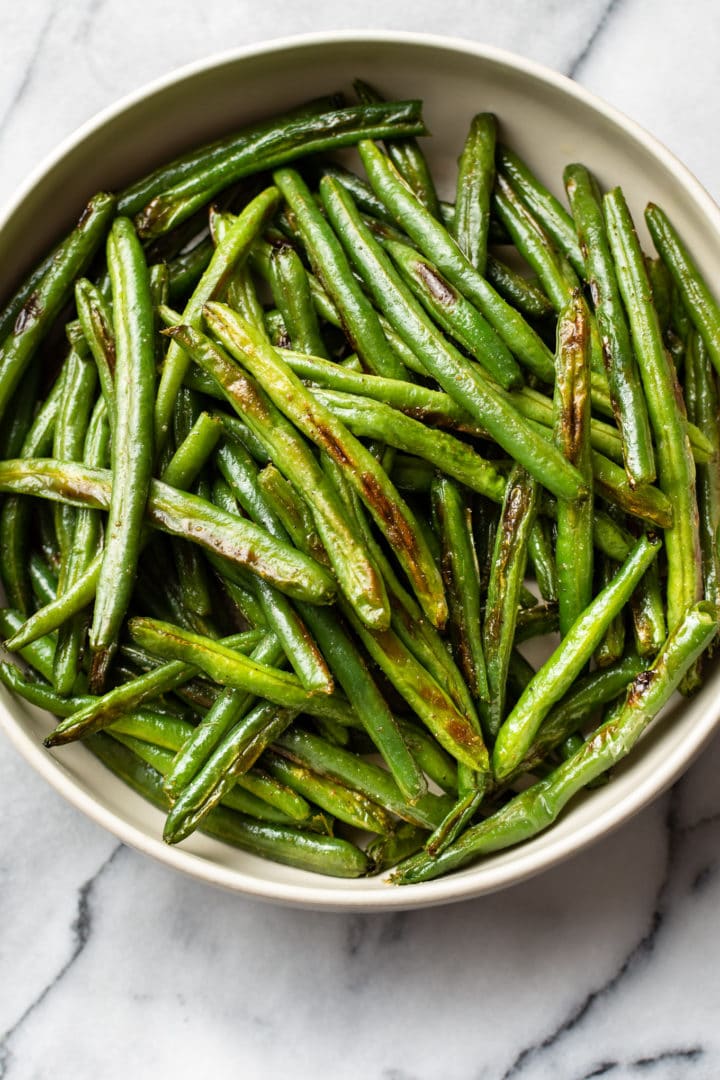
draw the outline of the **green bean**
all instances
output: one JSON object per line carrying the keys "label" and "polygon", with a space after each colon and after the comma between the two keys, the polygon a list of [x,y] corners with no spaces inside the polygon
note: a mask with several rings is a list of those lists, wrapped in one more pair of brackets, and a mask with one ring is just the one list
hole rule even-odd
{"label": "green bean", "polygon": [[[457,762],[443,750],[429,732],[407,719],[397,718],[396,720],[406,745],[420,768],[443,792],[457,793]],[[412,803],[412,799],[406,796]]]}
{"label": "green bean", "polygon": [[602,205],[594,179],[583,165],[569,165],[564,172],[565,185],[575,221],[580,246],[587,268],[587,275],[603,349],[603,356],[614,414],[621,435],[625,467],[632,484],[652,483],[656,474],[649,419],[621,299],[603,217]]}
{"label": "green bean", "polygon": [[[252,821],[233,811],[218,807],[205,821],[203,830],[216,838],[250,852],[305,870],[319,870],[331,876],[346,877],[357,877],[367,872],[368,860],[364,853],[348,841],[331,837],[322,837],[300,830]],[[143,796],[162,808],[167,807],[167,798],[164,793],[160,774],[119,743],[108,736],[98,734],[88,741],[89,748],[107,767]]]}
{"label": "green bean", "polygon": [[449,846],[466,830],[479,808],[484,797],[487,784],[487,775],[481,778],[479,786],[461,794],[456,804],[443,821],[425,842],[425,849],[432,857],[436,857]]}
{"label": "green bean", "polygon": [[324,831],[315,829],[313,822],[314,816],[308,802],[302,796],[261,769],[253,768],[236,779],[235,789],[231,789],[231,797],[240,789],[255,796],[278,810],[294,822],[303,823],[302,827],[307,828],[312,827],[314,831]]}
{"label": "green bean", "polygon": [[[262,231],[278,205],[279,195],[276,188],[270,187],[257,196],[242,212],[216,248],[208,265],[185,308],[182,317],[184,323],[196,329],[200,329],[203,305],[209,300],[223,296],[229,279],[236,267],[247,255],[255,239]],[[163,367],[155,405],[155,436],[158,450],[162,449],[167,439],[174,403],[188,367],[190,359],[176,340],[171,342]]]}
{"label": "green bean", "polygon": [[388,343],[375,311],[354,277],[340,243],[317,206],[309,190],[297,173],[291,170],[282,170],[274,175],[274,179],[296,217],[304,245],[314,271],[337,309],[345,331],[354,351],[358,353],[365,366],[373,373],[401,379],[405,378],[405,369]]}
{"label": "green bean", "polygon": [[[602,669],[614,663],[622,657],[625,647],[625,613],[620,611],[609,623],[594,653],[594,660],[597,668]],[[612,580],[617,570],[617,563],[603,556],[600,561],[599,574],[599,585],[601,589],[607,586]]]}
{"label": "green bean", "polygon": [[582,488],[581,478],[553,447],[550,453],[548,446],[525,422],[503,394],[469,361],[463,357],[442,337],[404,286],[386,256],[368,232],[346,196],[337,189],[325,190],[326,207],[352,258],[380,307],[384,309],[398,331],[417,352],[427,370],[440,384],[505,450],[528,468],[538,480],[563,497],[575,497]]}
{"label": "green bean", "polygon": [[371,861],[373,874],[379,874],[394,867],[404,859],[414,854],[423,847],[426,837],[426,831],[409,823],[401,823],[392,833],[375,838],[371,841],[366,850],[366,854]]}
{"label": "green bean", "polygon": [[381,402],[358,398],[335,391],[315,390],[314,397],[321,404],[355,436],[379,439],[389,445],[427,460],[436,468],[464,484],[471,489],[495,501],[500,501],[505,487],[505,479],[492,463],[482,457],[471,446],[449,434],[429,427]]}
{"label": "green bean", "polygon": [[[395,166],[421,202],[435,217],[440,217],[440,207],[432,176],[425,157],[415,138],[394,139],[385,137],[384,142],[386,151]],[[377,103],[385,100],[375,88],[362,80],[355,79],[353,85],[361,103]]]}
{"label": "green bean", "polygon": [[[554,405],[555,409],[555,441],[568,461],[575,466],[584,478],[589,492],[592,488],[593,464],[590,445],[589,338],[588,314],[582,295],[577,291],[558,319],[558,343]],[[564,636],[591,601],[593,592],[593,500],[590,494],[582,500],[558,501],[556,548],[560,633]]]}
{"label": "green bean", "polygon": [[720,307],[702,276],[696,263],[688,251],[672,223],[664,211],[653,203],[649,203],[645,212],[645,219],[656,248],[671,274],[676,287],[682,299],[686,312],[702,339],[708,354],[716,370],[720,373]]}
{"label": "green bean", "polygon": [[494,815],[471,829],[435,860],[421,856],[402,865],[391,879],[397,883],[407,883],[425,880],[459,867],[482,854],[502,849],[530,838],[551,824],[574,795],[628,754],[678,685],[688,669],[717,633],[716,609],[704,603],[689,608],[666,642],[661,653],[648,671],[640,673],[630,687],[624,704],[608,718],[583,745],[578,752],[553,771],[548,778],[535,784],[513,799]]}
{"label": "green bean", "polygon": [[495,539],[485,612],[483,639],[489,691],[489,706],[487,716],[488,735],[494,736],[499,732],[505,714],[505,693],[509,658],[514,639],[520,589],[524,580],[529,536],[534,524],[537,500],[537,484],[521,466],[515,466],[510,476],[505,494],[502,512]]}
{"label": "green bean", "polygon": [[[315,115],[290,117],[263,125],[195,153],[195,160],[182,170],[184,175],[168,189],[163,188],[145,205],[137,216],[138,230],[145,237],[160,235],[185,220],[200,207],[210,202],[218,192],[245,176],[280,166],[309,154],[355,144],[363,137],[407,136],[424,134],[419,101],[409,101],[335,109]],[[119,206],[122,213],[133,213],[141,207],[137,205],[139,194],[137,187],[122,193]]]}
{"label": "green bean", "polygon": [[38,553],[32,553],[28,562],[28,574],[34,595],[39,604],[46,604],[55,598],[57,591],[57,577],[50,567]]}
{"label": "green bean", "polygon": [[368,185],[356,174],[334,162],[322,162],[319,167],[318,179],[327,175],[334,179],[350,193],[361,211],[365,214],[391,227],[395,221],[384,205],[374,194]]}
{"label": "green bean", "polygon": [[716,383],[708,359],[708,352],[701,337],[695,333],[691,338],[687,353],[685,373],[685,396],[689,415],[698,425],[715,446],[715,457],[711,464],[698,466],[698,500],[700,519],[700,541],[702,554],[704,598],[720,608],[720,554],[718,548],[720,521],[720,477],[718,473],[718,462],[720,458],[720,425],[718,421],[718,399]]}
{"label": "green bean", "polygon": [[57,249],[43,276],[39,279],[18,313],[12,329],[0,344],[0,417],[1,419],[13,394],[41,343],[50,330],[58,314],[71,295],[75,278],[82,273],[103,241],[115,209],[115,198],[101,192],[88,203],[75,229]]}
{"label": "green bean", "polygon": [[22,309],[39,285],[53,264],[61,244],[46,255],[41,262],[32,269],[20,283],[15,291],[0,312],[0,342],[4,342],[6,338],[11,332]]}
{"label": "green bean", "polygon": [[[337,93],[312,99],[288,111],[280,116],[259,122],[210,143],[201,145],[169,161],[135,181],[121,192],[119,198],[119,213],[135,215],[156,195],[161,194],[189,177],[199,175],[208,162],[220,160],[227,152],[233,153],[238,150],[252,152],[250,144],[253,139],[264,139],[269,133],[271,141],[277,138],[281,127],[287,131],[284,126],[299,119],[310,120],[318,115],[341,107],[344,101],[343,94]],[[190,232],[191,224],[186,224],[183,228],[173,229],[171,236],[159,241],[159,245],[167,244],[171,237],[180,236],[183,245],[192,240],[198,229]]]}
{"label": "green bean", "polygon": [[313,303],[306,271],[299,256],[290,246],[285,245],[274,250],[272,257],[274,278],[278,286],[274,296],[294,348],[301,353],[307,353],[327,358],[328,354],[320,332],[318,321]]}
{"label": "green bean", "polygon": [[[265,531],[238,517],[222,512],[201,498],[180,491],[158,481],[152,481],[145,510],[149,523],[173,535],[183,536],[237,565],[251,567],[253,572],[274,584],[288,595],[315,603],[326,603],[333,596],[334,584],[325,569],[290,546],[271,539]],[[0,463],[0,490],[31,494],[44,498],[107,509],[110,502],[111,481],[109,473],[103,470],[43,459],[16,460]],[[94,560],[67,602],[66,614],[82,608],[92,599],[98,566]]]}
{"label": "green bean", "polygon": [[270,702],[260,701],[235,722],[195,777],[189,782],[178,796],[167,817],[163,836],[168,843],[177,843],[191,834],[235,784],[237,776],[249,770],[263,752],[292,722],[297,714],[297,710],[280,708]]}
{"label": "green bean", "polygon": [[637,650],[642,658],[654,658],[660,650],[667,635],[666,618],[659,572],[656,562],[645,573],[631,599],[631,612]]}
{"label": "green bean", "polygon": [[[132,640],[165,659],[176,660],[195,666],[221,685],[252,693],[286,708],[303,708],[312,695],[303,689],[298,679],[294,676],[242,656],[227,646],[206,637],[157,620],[133,617],[127,626]],[[328,714],[332,715],[331,707]]]}
{"label": "green bean", "polygon": [[[73,347],[66,361],[62,400],[54,430],[53,456],[59,460],[78,461],[82,456],[84,437],[87,430],[90,414],[94,404],[97,379],[95,367],[91,359],[85,358]],[[56,509],[55,521],[62,559],[65,561],[72,539],[75,509],[59,505]]]}
{"label": "green bean", "polygon": [[525,608],[521,608],[517,613],[515,624],[515,632],[513,642],[514,646],[537,637],[541,637],[547,634],[559,632],[560,627],[559,620],[558,607],[556,602],[538,604]]}
{"label": "green bean", "polygon": [[515,246],[537,277],[543,290],[559,314],[568,303],[572,290],[580,286],[577,277],[514,190],[501,173],[498,177],[493,199],[493,208],[498,218],[508,232]]}
{"label": "green bean", "polygon": [[147,269],[142,249],[131,223],[127,218],[117,218],[112,227],[106,248],[112,287],[116,343],[115,396],[115,427],[111,453],[112,487],[106,536],[98,578],[90,637],[92,660],[91,682],[98,688],[102,687],[132,592],[140,548],[141,527],[152,469],[152,415],[154,388],[154,324]]}
{"label": "green bean", "polygon": [[292,350],[283,350],[283,358],[294,373],[308,383],[324,388],[355,395],[386,404],[417,419],[427,420],[436,426],[448,426],[477,435],[484,434],[484,430],[475,423],[467,412],[447,394],[416,383],[409,383],[395,379],[390,379],[350,369],[339,364],[298,353]]}
{"label": "green bean", "polygon": [[487,279],[497,292],[528,319],[545,320],[554,316],[554,308],[543,292],[522,275],[493,255],[488,254],[485,271]]}
{"label": "green bean", "polygon": [[[333,680],[321,653],[301,618],[288,601],[270,585],[258,580],[255,588],[268,624],[272,627],[283,646],[286,655],[301,683],[306,690],[314,692],[332,692]],[[279,535],[274,521],[269,520],[264,506],[259,503],[259,498],[253,483],[257,470],[249,455],[236,447],[226,444],[218,452],[217,461],[221,471],[231,489],[253,521],[267,529],[271,535]]]}
{"label": "green bean", "polygon": [[392,820],[386,811],[360,793],[328,779],[271,751],[265,751],[262,761],[265,768],[277,779],[338,819],[353,827],[379,834],[388,833],[392,827]]}
{"label": "green bean", "polygon": [[472,532],[472,507],[455,483],[444,477],[437,477],[432,488],[434,512],[440,532],[442,548],[442,568],[450,605],[450,625],[457,656],[468,685],[476,698],[487,699],[489,692],[481,632],[481,607],[479,570]]}
{"label": "green bean", "polygon": [[224,305],[208,304],[206,308],[206,320],[226,348],[257,379],[274,403],[299,430],[337,463],[368,508],[379,528],[383,532],[412,583],[419,601],[434,625],[443,625],[447,612],[441,579],[411,512],[373,456],[303,385],[274,350],[251,327]]}
{"label": "green bean", "polygon": [[516,771],[516,775],[531,771],[568,737],[583,728],[602,706],[612,703],[646,667],[646,661],[634,654],[630,654],[607,667],[593,672],[576,681],[572,689],[549,713],[541,726],[525,759]]}
{"label": "green bean", "polygon": [[558,598],[558,581],[555,556],[551,539],[546,522],[539,517],[535,522],[528,538],[528,558],[541,595],[544,600],[550,602],[556,602]]}
{"label": "green bean", "polygon": [[573,219],[564,207],[540,182],[514,152],[503,146],[498,150],[498,165],[503,175],[527,207],[544,231],[554,242],[581,278],[585,278],[587,254],[578,240]]}
{"label": "green bean", "polygon": [[[12,496],[3,501],[0,511],[0,574],[5,592],[7,603],[27,616],[33,604],[27,564],[27,556],[32,508],[28,500],[21,497]],[[30,427],[20,449],[20,456],[30,457],[51,451],[56,423],[62,400],[65,370],[64,366],[53,387]]]}
{"label": "green bean", "polygon": [[78,314],[85,341],[91,352],[96,365],[103,396],[107,404],[110,424],[113,430],[115,421],[115,388],[116,346],[112,312],[109,304],[97,288],[86,279],[82,279],[75,285],[75,298]]}
{"label": "green bean", "polygon": [[[71,549],[67,553],[65,566],[61,570],[60,582],[57,595],[61,595],[81,577],[93,560],[102,539],[102,524],[99,512],[90,508],[76,509]],[[69,694],[78,674],[80,656],[85,636],[87,620],[82,613],[74,616],[59,628],[58,642],[55,657],[53,682],[59,694]],[[86,433],[83,461],[90,466],[104,466],[107,462],[110,440],[107,404],[101,396],[95,407]]]}
{"label": "green bean", "polygon": [[[295,825],[295,820],[236,784],[225,795],[222,801],[223,806],[262,821],[283,825]],[[162,747],[113,729],[108,733],[115,739],[164,776],[172,762],[172,753]]]}
{"label": "green bean", "polygon": [[429,793],[421,797],[413,803],[406,802],[397,786],[388,772],[377,765],[356,755],[330,744],[321,738],[306,731],[291,728],[277,739],[274,748],[290,759],[322,775],[336,779],[347,786],[364,794],[370,799],[407,822],[428,829],[434,829],[441,823],[453,804],[450,798]]}
{"label": "green bean", "polygon": [[[149,747],[150,753],[144,758],[151,764],[155,753],[155,766],[163,775],[166,794],[168,789],[168,777],[172,771],[176,754],[195,730],[189,722],[142,710],[122,717],[115,721],[109,732],[132,748],[142,757]],[[307,821],[311,815],[310,807],[305,799],[261,770],[253,770],[236,778],[235,786],[229,789],[223,799],[225,805],[249,813],[253,816],[275,820]],[[270,814],[273,807],[282,817]],[[147,744],[144,749],[139,743]]]}
{"label": "green bean", "polygon": [[499,730],[493,754],[493,766],[496,777],[501,779],[510,774],[525,756],[543,720],[551,708],[571,686],[574,680],[591,657],[609,624],[629,600],[635,587],[647,568],[656,556],[660,546],[659,539],[643,537],[636,544],[630,554],[613,579],[594,599],[568,631],[561,643],[537,673]]}
{"label": "green bean", "polygon": [[307,498],[315,524],[341,588],[364,618],[372,623],[388,624],[389,612],[382,582],[375,568],[352,533],[334,491],[304,439],[252,380],[245,375],[228,355],[202,335],[185,327],[174,327],[171,332],[198,363],[213,374],[236,411],[250,424],[254,435],[262,440],[271,451],[273,458],[301,495]]}
{"label": "green bean", "polygon": [[[32,642],[19,648],[10,646],[6,640],[5,647],[15,651],[49,683],[52,679],[55,647],[55,641],[53,637],[46,635],[42,635]],[[18,631],[23,623],[22,615],[14,608],[0,608],[0,632],[3,638],[8,639]]]}
{"label": "green bean", "polygon": [[660,488],[673,504],[673,525],[664,532],[668,567],[667,600],[668,629],[672,630],[682,617],[684,611],[702,595],[702,589],[694,463],[690,452],[684,417],[678,399],[676,376],[665,351],[657,317],[650,298],[650,288],[643,258],[630,214],[620,188],[605,196],[604,203],[610,246],[614,257],[620,290],[625,304],[656,443]]}
{"label": "green bean", "polygon": [[372,658],[395,688],[433,734],[442,747],[457,760],[480,772],[487,771],[487,750],[474,720],[458,707],[448,694],[421,664],[392,628],[386,631],[372,631],[365,627],[349,612],[345,612],[352,626]]}
{"label": "green bean", "polygon": [[[175,799],[194,779],[226,734],[247,712],[255,703],[254,695],[241,691],[226,689],[219,694],[214,703],[178,753],[171,769],[166,777],[165,786],[169,795]],[[280,663],[283,653],[282,647],[274,635],[268,633],[249,655],[254,662],[275,666]]]}
{"label": "green bean", "polygon": [[266,313],[260,301],[251,270],[248,264],[244,263],[234,274],[228,286],[226,299],[229,305],[241,314],[256,328],[267,333],[266,320]]}
{"label": "green bean", "polygon": [[40,362],[36,361],[31,364],[13,397],[11,414],[0,432],[0,459],[20,456],[26,439],[34,423],[35,408],[41,372]]}
{"label": "green bean", "polygon": [[[303,614],[316,636],[334,673],[362,721],[368,733],[386,762],[403,793],[413,801],[425,792],[425,783],[406,745],[406,741],[369,672],[364,661],[333,612],[303,609]],[[276,481],[269,497],[286,522],[289,507],[287,497],[280,494]],[[295,541],[306,551],[312,551],[308,528],[301,527]],[[367,547],[377,562],[380,554],[371,543]],[[393,578],[383,569],[383,576],[392,584]],[[363,538],[368,542],[366,532]]]}
{"label": "green bean", "polygon": [[[226,435],[235,443],[242,445],[251,455],[256,462],[265,465],[271,461],[267,447],[260,437],[237,415],[233,415],[218,410],[215,415],[223,425]],[[212,380],[218,391],[220,399],[225,399],[224,395],[218,384],[212,376],[205,376]]]}
{"label": "green bean", "polygon": [[191,428],[163,470],[163,482],[171,486],[182,487],[190,487],[210,457],[223,433],[223,429],[217,417],[201,411]]}
{"label": "green bean", "polygon": [[405,282],[433,319],[475,359],[481,364],[498,383],[507,390],[522,385],[522,373],[512,355],[493,329],[476,308],[445,280],[429,262],[408,245],[391,241],[385,243]]}
{"label": "green bean", "polygon": [[363,140],[358,147],[372,187],[420,250],[455,287],[476,305],[517,358],[544,381],[553,382],[552,356],[539,337],[517,312],[494,290],[465,257],[441,223],[431,216],[405,186],[389,161],[371,141]]}
{"label": "green bean", "polygon": [[201,240],[188,250],[182,252],[167,263],[168,275],[168,302],[172,304],[186,299],[196,286],[207,266],[213,254],[214,246],[210,237]]}
{"label": "green bean", "polygon": [[[63,745],[108,726],[118,717],[135,709],[161,695],[177,688],[197,675],[197,667],[190,662],[176,660],[172,663],[163,664],[97,697],[68,717],[44,740],[47,747]],[[247,651],[256,646],[261,635],[260,631],[251,631],[225,640],[229,643],[223,646],[227,651],[240,650]]]}
{"label": "green bean", "polygon": [[490,216],[490,198],[494,184],[495,170],[495,151],[497,124],[495,116],[491,113],[480,113],[473,117],[470,127],[458,164],[455,211],[453,234],[461,250],[479,273],[484,274],[486,269],[488,235]]}

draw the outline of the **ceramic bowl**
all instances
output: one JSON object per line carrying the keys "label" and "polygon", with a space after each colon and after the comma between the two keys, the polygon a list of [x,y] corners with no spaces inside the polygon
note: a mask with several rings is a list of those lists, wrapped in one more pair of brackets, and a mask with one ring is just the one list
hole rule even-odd
{"label": "ceramic bowl", "polygon": [[[651,199],[667,208],[709,280],[720,278],[720,212],[702,187],[670,152],[632,121],[566,78],[510,53],[464,41],[395,33],[337,33],[270,42],[213,57],[161,79],[100,114],[62,144],[29,179],[0,218],[0,296],[6,295],[25,270],[70,226],[89,195],[101,188],[115,189],[183,149],[317,95],[345,87],[357,75],[379,85],[389,96],[421,97],[432,138],[423,143],[440,186],[451,194],[457,158],[472,114],[492,110],[501,120],[503,138],[525,157],[550,188],[561,194],[562,167],[569,161],[584,161],[606,186],[621,183],[639,222],[644,204]],[[347,881],[302,872],[256,858],[197,834],[175,848],[162,843],[162,815],[108,772],[80,744],[51,753],[43,749],[41,739],[51,726],[50,718],[1,692],[0,722],[15,747],[47,781],[81,811],[135,848],[195,877],[255,897],[307,907],[375,911],[438,904],[476,896],[516,883],[559,862],[620,825],[655,797],[682,773],[715,729],[720,711],[720,676],[716,670],[698,697],[671,706],[608,784],[575,801],[552,828],[530,842],[440,880],[402,888],[388,886],[381,878]]]}

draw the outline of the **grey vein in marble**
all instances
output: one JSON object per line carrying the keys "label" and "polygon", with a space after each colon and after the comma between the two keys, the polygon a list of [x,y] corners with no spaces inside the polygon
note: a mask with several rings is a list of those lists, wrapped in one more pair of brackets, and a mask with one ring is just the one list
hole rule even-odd
{"label": "grey vein in marble", "polygon": [[6,1031],[0,1035],[0,1080],[4,1080],[8,1073],[12,1058],[11,1044],[14,1037],[32,1014],[56,988],[84,950],[90,937],[92,926],[92,893],[98,881],[120,852],[124,850],[123,845],[118,844],[94,874],[79,888],[77,898],[77,912],[70,928],[72,941],[72,949],[68,958],[51,981],[44,986],[38,997],[28,1005],[15,1023]]}

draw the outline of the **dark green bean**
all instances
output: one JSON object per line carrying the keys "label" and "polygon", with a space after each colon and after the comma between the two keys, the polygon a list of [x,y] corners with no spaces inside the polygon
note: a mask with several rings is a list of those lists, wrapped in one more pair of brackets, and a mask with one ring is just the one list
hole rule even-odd
{"label": "dark green bean", "polygon": [[555,413],[555,441],[568,461],[575,466],[584,478],[589,493],[581,500],[558,501],[556,548],[560,632],[564,636],[590,602],[593,594],[593,502],[592,498],[593,464],[590,443],[589,332],[588,314],[581,292],[575,291],[567,308],[560,314],[557,331],[558,341],[554,405]]}
{"label": "dark green bean", "polygon": [[466,258],[441,223],[429,214],[402,181],[390,162],[370,140],[363,140],[358,148],[373,189],[423,253],[453,285],[475,304],[518,359],[545,382],[552,382],[553,375],[552,356],[539,337],[517,312],[508,304],[478,272]]}
{"label": "dark green bean", "polygon": [[653,203],[648,203],[645,214],[646,222],[657,250],[670,271],[677,290],[682,298],[686,312],[702,339],[709,356],[716,369],[720,373],[720,307],[672,223],[664,211]]}
{"label": "dark green bean", "polygon": [[649,671],[640,673],[630,687],[624,704],[608,718],[574,755],[553,771],[548,778],[537,783],[514,798],[495,814],[471,829],[434,860],[423,855],[409,860],[393,875],[392,880],[403,884],[425,880],[459,867],[484,853],[502,849],[530,838],[551,824],[574,795],[629,753],[649,724],[672,694],[691,665],[717,634],[716,609],[701,603],[689,609],[668,639],[662,651]]}
{"label": "dark green bean", "polygon": [[580,477],[555,449],[549,454],[547,445],[524,421],[507,399],[481,371],[446,342],[405,287],[382,250],[365,227],[355,209],[341,190],[324,188],[325,205],[353,260],[380,307],[384,309],[398,331],[417,352],[428,371],[440,384],[504,449],[527,467],[540,481],[562,497],[576,497],[583,488]]}
{"label": "dark green bean", "polygon": [[315,273],[337,308],[345,331],[352,346],[368,369],[375,374],[401,379],[405,378],[406,370],[386,339],[376,313],[354,277],[340,243],[317,206],[309,190],[297,173],[291,170],[282,170],[274,175],[274,179],[296,217],[304,245]]}
{"label": "dark green bean", "polygon": [[336,109],[315,115],[289,117],[279,121],[272,121],[194,153],[194,160],[180,170],[184,175],[169,188],[163,188],[144,206],[148,188],[156,187],[151,178],[122,193],[119,204],[121,213],[133,213],[143,208],[137,216],[138,231],[145,237],[160,235],[188,218],[200,207],[208,204],[218,192],[245,176],[280,166],[309,154],[355,144],[363,137],[378,138],[424,134],[419,101],[408,101]]}
{"label": "dark green bean", "polygon": [[[97,697],[64,720],[45,740],[45,745],[49,747],[63,745],[108,726],[118,717],[180,686],[196,675],[199,665],[173,658],[175,662],[163,664]],[[248,651],[256,646],[263,633],[259,631],[251,631],[246,634],[236,635],[217,646],[231,653],[235,650]],[[163,627],[167,624],[156,624]]]}
{"label": "dark green bean", "polygon": [[551,708],[567,691],[592,655],[608,625],[628,601],[642,575],[658,553],[660,542],[656,539],[642,537],[637,543],[629,556],[610,583],[600,592],[575,622],[559,645],[528,686],[498,732],[493,755],[494,773],[500,779],[510,774],[524,758],[543,720]]}
{"label": "dark green bean", "polygon": [[605,227],[601,202],[594,179],[583,165],[569,165],[564,172],[565,185],[575,221],[580,246],[587,268],[587,275],[602,343],[604,362],[615,416],[622,440],[624,462],[629,477],[634,484],[652,483],[656,474],[649,419],[631,343]]}
{"label": "dark green bean", "polygon": [[112,227],[106,248],[112,287],[116,345],[115,396],[115,424],[111,451],[112,485],[106,537],[97,583],[90,639],[92,658],[92,682],[98,689],[103,687],[108,666],[116,648],[119,634],[133,588],[140,547],[142,525],[152,468],[152,414],[155,385],[154,322],[146,262],[132,223],[126,218],[117,218]]}
{"label": "dark green bean", "polygon": [[638,364],[643,382],[649,415],[655,437],[660,487],[673,505],[673,524],[664,531],[668,568],[667,601],[668,628],[672,630],[681,618],[686,608],[695,603],[702,594],[701,569],[694,467],[680,403],[676,376],[665,350],[656,313],[652,304],[650,287],[643,257],[630,214],[620,189],[616,189],[603,198],[610,246],[613,254],[618,282],[627,312]]}
{"label": "dark green bean", "polygon": [[[222,297],[228,282],[237,265],[246,257],[255,239],[262,231],[278,205],[279,195],[276,188],[270,187],[257,196],[241,213],[216,248],[210,261],[183,312],[182,321],[197,330],[201,326],[203,305],[209,300]],[[155,405],[155,436],[158,450],[162,449],[167,439],[175,401],[191,359],[178,342],[172,340],[163,367]]]}
{"label": "dark green bean", "polygon": [[494,737],[500,729],[505,715],[505,694],[510,653],[513,647],[520,589],[524,580],[529,536],[534,524],[537,501],[537,484],[521,466],[515,466],[509,477],[492,558],[485,613],[483,638],[489,690],[489,705],[487,715],[488,734]]}
{"label": "dark green bean", "polygon": [[374,457],[303,385],[269,344],[237,315],[224,305],[208,304],[205,310],[207,322],[227,349],[257,380],[274,403],[299,430],[337,463],[368,508],[379,528],[383,532],[412,583],[419,602],[434,625],[442,626],[448,613],[441,579],[412,513]]}
{"label": "dark green bean", "polygon": [[75,278],[82,273],[103,241],[115,210],[115,198],[101,192],[93,198],[85,209],[75,229],[57,249],[44,274],[37,282],[18,313],[12,329],[0,344],[0,419],[5,412],[7,405],[39,346],[50,330],[58,314],[71,295]]}
{"label": "dark green bean", "polygon": [[406,244],[389,241],[384,246],[392,256],[405,282],[433,319],[475,359],[481,364],[498,383],[507,390],[522,385],[522,373],[510,352],[495,331],[474,306],[467,300],[421,255]]}
{"label": "dark green bean", "polygon": [[450,626],[457,656],[468,685],[476,698],[487,699],[489,692],[481,629],[481,607],[479,566],[473,540],[472,523],[472,506],[456,484],[444,477],[438,477],[433,484],[433,507],[440,534],[442,549],[442,566],[450,607]]}
{"label": "dark green bean", "polygon": [[[288,545],[273,540],[266,532],[243,519],[223,512],[199,497],[187,494],[158,481],[152,481],[145,510],[149,523],[164,531],[189,539],[237,565],[250,566],[253,572],[274,584],[289,595],[315,603],[326,603],[334,593],[334,583],[325,569]],[[111,482],[109,472],[69,463],[65,464],[45,459],[17,460],[0,463],[0,491],[32,494],[44,498],[107,509],[110,502]],[[94,560],[74,590],[69,590],[65,597],[68,602],[66,614],[81,609],[92,599],[99,564]]]}
{"label": "dark green bean", "polygon": [[[266,857],[304,870],[317,871],[340,877],[359,877],[368,871],[369,863],[364,853],[348,841],[331,837],[321,837],[305,831],[253,821],[231,810],[217,808],[206,819],[203,830],[216,838],[254,854]],[[167,798],[164,793],[160,774],[119,743],[108,736],[100,734],[87,741],[89,747],[107,767],[143,796],[163,808],[167,808]]]}
{"label": "dark green bean", "polygon": [[[384,144],[388,155],[422,204],[436,217],[440,218],[440,207],[432,176],[425,157],[416,139],[410,138],[395,139],[385,137]],[[362,80],[355,79],[353,85],[361,103],[377,103],[386,100],[375,88]]]}
{"label": "dark green bean", "polygon": [[353,535],[334,491],[304,439],[270,400],[227,354],[202,335],[185,327],[176,327],[171,331],[199,364],[212,373],[232,405],[251,427],[253,434],[269,448],[274,459],[301,496],[307,499],[317,529],[340,586],[365,619],[373,623],[388,624],[389,610],[381,579],[364,550]]}
{"label": "dark green bean", "polygon": [[488,236],[490,216],[490,200],[495,178],[495,151],[497,124],[495,116],[490,113],[480,113],[473,117],[458,165],[453,233],[461,250],[479,273],[484,274],[486,269]]}

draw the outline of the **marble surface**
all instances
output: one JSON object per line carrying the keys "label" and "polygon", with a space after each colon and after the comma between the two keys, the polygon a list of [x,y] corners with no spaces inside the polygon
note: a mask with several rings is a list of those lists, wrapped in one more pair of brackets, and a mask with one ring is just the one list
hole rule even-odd
{"label": "marble surface", "polygon": [[[719,1076],[720,860],[720,739],[674,790],[606,841],[532,882],[489,898],[442,909],[377,917],[310,913],[255,903],[194,883],[117,844],[48,789],[4,741],[0,745],[0,1079],[5,1080],[117,1080],[238,1074],[248,1079],[336,1077],[358,1080],[587,1080],[591,1077],[709,1080]],[[0,6],[0,159],[0,203],[55,143],[98,109],[168,69],[221,48],[289,33],[348,27],[448,32],[514,49],[571,75],[645,124],[687,162],[716,198],[720,195],[720,144],[717,140],[720,25],[713,0],[579,0],[571,6],[557,0],[451,0],[439,7],[414,0],[288,4],[180,0],[30,0]]]}

